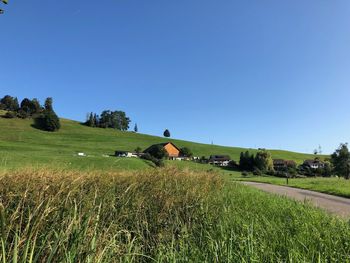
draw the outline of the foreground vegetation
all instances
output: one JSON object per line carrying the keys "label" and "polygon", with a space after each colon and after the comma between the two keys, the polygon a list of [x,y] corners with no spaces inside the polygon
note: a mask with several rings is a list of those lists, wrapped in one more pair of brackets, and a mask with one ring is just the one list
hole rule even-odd
{"label": "foreground vegetation", "polygon": [[104,173],[89,173],[40,170],[9,172],[1,172],[0,177],[0,224],[1,228],[0,255],[2,262],[103,262],[264,262],[345,262],[350,261],[350,228],[348,224],[317,209],[287,199],[274,196],[237,184],[229,183],[213,173],[194,173],[172,169],[153,169],[144,172]]}

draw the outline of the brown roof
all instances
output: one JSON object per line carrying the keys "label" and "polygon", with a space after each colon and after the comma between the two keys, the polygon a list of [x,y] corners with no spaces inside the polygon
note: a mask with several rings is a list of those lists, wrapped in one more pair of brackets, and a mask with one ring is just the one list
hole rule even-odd
{"label": "brown roof", "polygon": [[155,147],[160,146],[164,148],[166,145],[170,144],[174,146],[179,152],[180,150],[176,145],[171,142],[167,142],[165,143],[161,143],[152,145],[143,151],[145,153],[149,152],[149,151]]}
{"label": "brown roof", "polygon": [[282,159],[274,159],[273,162],[274,165],[279,164],[285,164],[286,161]]}

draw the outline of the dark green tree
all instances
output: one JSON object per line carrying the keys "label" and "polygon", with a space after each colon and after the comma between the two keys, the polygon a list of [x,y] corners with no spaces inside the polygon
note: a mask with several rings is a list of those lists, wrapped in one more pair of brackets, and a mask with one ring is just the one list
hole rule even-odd
{"label": "dark green tree", "polygon": [[180,149],[180,155],[186,157],[192,157],[193,155],[192,151],[187,147],[184,147]]}
{"label": "dark green tree", "polygon": [[99,127],[99,116],[95,113],[93,117],[94,125],[94,127]]}
{"label": "dark green tree", "polygon": [[114,111],[106,110],[101,113],[101,116],[99,120],[99,127],[106,128],[112,128],[120,130],[125,131],[129,129],[129,125],[131,121],[126,115],[126,113],[122,111]]}
{"label": "dark green tree", "polygon": [[112,122],[111,111],[107,110],[106,110],[102,112],[100,116],[99,123],[99,127],[106,128],[112,128]]}
{"label": "dark green tree", "polygon": [[90,127],[95,127],[95,122],[93,113],[91,112],[92,113],[88,114],[87,120],[85,124]]}
{"label": "dark green tree", "polygon": [[246,171],[253,171],[255,167],[255,159],[253,153],[252,155],[248,152],[250,151],[246,151],[245,153],[241,152],[240,157],[239,166],[241,170]]}
{"label": "dark green tree", "polygon": [[166,129],[163,134],[165,138],[166,136],[168,139],[171,135],[169,130],[167,129]]}
{"label": "dark green tree", "polygon": [[45,111],[43,115],[43,119],[42,126],[44,130],[52,132],[59,130],[61,126],[60,123],[58,116],[56,115],[54,111]]}
{"label": "dark green tree", "polygon": [[47,98],[45,102],[45,109],[42,114],[41,116],[36,119],[36,125],[43,130],[53,132],[59,130],[61,126],[60,121],[53,109],[53,102],[52,98]]}
{"label": "dark green tree", "polygon": [[150,149],[149,149],[148,153],[152,156],[157,159],[162,159],[168,156],[168,154],[164,148],[160,145],[155,145],[155,146]]}
{"label": "dark green tree", "polygon": [[9,95],[5,95],[0,101],[0,109],[11,111],[18,111],[19,108],[18,99]]}
{"label": "dark green tree", "polygon": [[333,171],[333,166],[331,162],[327,160],[324,163],[324,167],[322,173],[323,176],[326,177],[330,177],[332,175]]}
{"label": "dark green tree", "polygon": [[270,172],[274,171],[273,162],[271,155],[268,151],[264,150],[261,150],[257,152],[257,153],[254,160],[254,164],[255,168],[256,168],[263,172]]}
{"label": "dark green tree", "polygon": [[34,98],[31,102],[32,102],[32,112],[33,110],[32,114],[38,114],[42,112],[42,108],[38,99]]}
{"label": "dark green tree", "polygon": [[137,123],[135,123],[134,130],[135,134],[136,133],[138,132],[138,128]]}
{"label": "dark green tree", "polygon": [[24,98],[21,103],[20,106],[19,112],[19,116],[22,118],[27,118],[31,116],[35,111],[35,106],[31,100],[27,98]]}
{"label": "dark green tree", "polygon": [[135,150],[135,154],[136,152],[138,154],[142,152],[142,149],[139,147],[138,146]]}
{"label": "dark green tree", "polygon": [[336,174],[345,178],[345,179],[349,179],[350,177],[350,154],[347,143],[341,143],[339,147],[331,156],[331,162],[333,165],[335,174]]}
{"label": "dark green tree", "polygon": [[45,101],[45,102],[44,106],[46,111],[53,111],[53,105],[52,107],[53,103],[53,99],[50,97],[48,97]]}

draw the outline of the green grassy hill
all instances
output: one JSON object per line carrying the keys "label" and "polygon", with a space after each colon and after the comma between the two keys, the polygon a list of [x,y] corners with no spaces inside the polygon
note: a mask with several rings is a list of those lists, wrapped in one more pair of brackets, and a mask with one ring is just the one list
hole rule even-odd
{"label": "green grassy hill", "polygon": [[[208,156],[212,154],[229,154],[233,159],[238,160],[240,152],[247,150],[243,148],[228,147],[196,143],[186,141],[169,139],[165,138],[130,132],[122,132],[111,129],[92,128],[82,125],[78,122],[64,119],[61,120],[62,127],[60,131],[55,133],[45,132],[32,127],[33,121],[29,119],[25,120],[19,119],[8,119],[0,118],[0,166],[2,169],[29,166],[40,166],[47,165],[60,168],[116,169],[120,168],[127,169],[136,169],[149,167],[148,163],[142,160],[107,157],[109,155],[113,155],[115,150],[125,150],[132,151],[137,147],[144,149],[153,144],[162,142],[171,141],[180,147],[190,147],[196,156]],[[293,159],[299,163],[308,158],[312,158],[312,155],[296,153],[295,152],[272,150],[273,158]],[[79,152],[85,152],[89,157],[79,157],[75,155]]]}

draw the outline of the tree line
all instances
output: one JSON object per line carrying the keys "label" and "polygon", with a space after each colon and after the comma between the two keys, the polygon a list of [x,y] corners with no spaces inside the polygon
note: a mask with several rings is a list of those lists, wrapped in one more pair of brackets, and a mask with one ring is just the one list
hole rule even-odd
{"label": "tree line", "polygon": [[35,126],[43,130],[50,131],[55,131],[59,130],[61,126],[60,121],[58,117],[53,108],[53,99],[50,97],[46,99],[44,105],[41,105],[38,99],[32,99],[24,98],[19,104],[17,97],[13,97],[9,95],[7,95],[0,99],[0,110],[5,110],[6,112],[3,118],[22,118],[20,119],[33,118],[35,121]]}
{"label": "tree line", "polygon": [[[105,110],[99,115],[97,114],[92,112],[88,114],[86,122],[84,124],[87,126],[92,127],[107,128],[111,128],[119,130],[124,131],[128,130],[131,120],[128,116],[127,118],[125,111],[117,111]],[[139,131],[138,130],[137,125],[135,125],[135,132]]]}
{"label": "tree line", "polygon": [[243,171],[249,171],[253,172],[257,174],[268,173],[273,173],[274,171],[273,160],[270,153],[265,150],[261,150],[256,153],[256,155],[252,154],[249,153],[249,151],[243,152],[240,153],[239,168]]}
{"label": "tree line", "polygon": [[350,179],[350,151],[347,143],[341,143],[339,147],[329,157],[322,160],[318,157],[314,158],[315,161],[323,164],[322,167],[316,168],[311,168],[304,164],[297,166],[295,162],[288,162],[284,168],[276,170],[274,168],[273,160],[270,153],[265,150],[260,150],[254,155],[248,151],[244,152],[241,152],[238,166],[241,171],[246,172],[251,172],[256,175],[267,174],[272,175],[293,177],[297,175],[310,176],[318,176],[329,177],[333,175]]}

